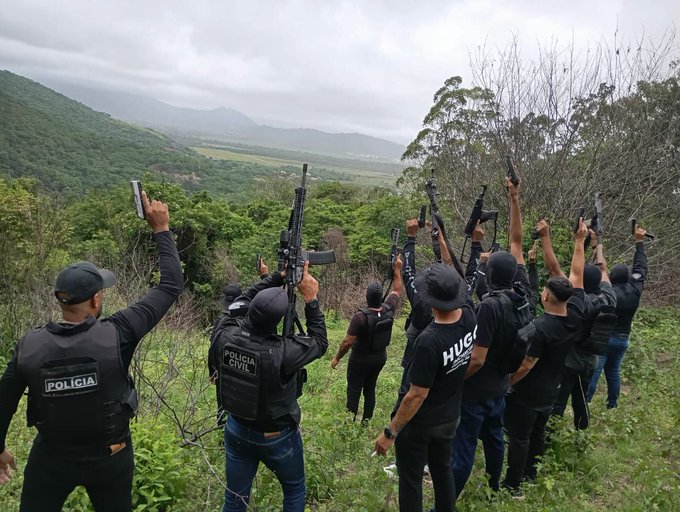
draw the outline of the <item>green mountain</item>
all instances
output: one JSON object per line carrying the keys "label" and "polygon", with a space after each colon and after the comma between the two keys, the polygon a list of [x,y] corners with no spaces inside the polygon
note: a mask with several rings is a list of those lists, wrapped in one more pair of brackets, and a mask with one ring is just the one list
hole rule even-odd
{"label": "green mountain", "polygon": [[68,195],[95,188],[104,188],[130,179],[139,178],[146,172],[154,172],[171,181],[181,182],[188,189],[209,189],[226,194],[240,192],[255,175],[272,173],[271,168],[244,163],[212,161],[152,130],[139,128],[111,118],[108,114],[97,112],[38,83],[6,71],[0,71],[0,175],[37,178],[44,187]]}

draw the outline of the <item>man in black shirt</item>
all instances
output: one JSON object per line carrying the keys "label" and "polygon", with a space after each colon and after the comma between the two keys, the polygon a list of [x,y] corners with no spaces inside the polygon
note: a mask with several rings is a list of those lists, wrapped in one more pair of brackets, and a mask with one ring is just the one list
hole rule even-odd
{"label": "man in black shirt", "polygon": [[506,185],[510,198],[510,252],[500,251],[491,254],[486,264],[486,282],[491,291],[477,307],[477,333],[463,389],[460,421],[452,447],[452,464],[456,493],[460,494],[471,473],[478,439],[482,440],[490,488],[499,490],[504,454],[503,420],[509,368],[507,364],[518,329],[515,310],[529,309],[530,285],[525,268],[522,247],[522,225],[519,202],[519,187],[506,178]]}
{"label": "man in black shirt", "polygon": [[628,346],[633,317],[639,306],[642,293],[648,270],[647,260],[644,249],[645,230],[637,226],[635,234],[635,253],[632,270],[624,264],[618,264],[613,267],[609,275],[614,290],[616,294],[616,307],[617,323],[610,337],[606,354],[600,357],[598,366],[589,386],[587,399],[590,402],[595,392],[598,380],[603,369],[607,380],[607,408],[616,408],[620,392],[620,371],[623,358]]}
{"label": "man in black shirt", "polygon": [[[427,302],[418,292],[415,285],[415,281],[417,277],[415,255],[416,237],[419,228],[418,219],[408,219],[406,224],[407,232],[407,239],[403,251],[404,260],[403,275],[404,288],[411,307],[411,312],[407,321],[406,333],[407,341],[401,363],[403,369],[401,385],[404,393],[408,390],[406,369],[411,358],[415,340],[420,333],[432,320],[431,306]],[[465,276],[466,287],[461,289],[461,293],[471,294],[477,279],[477,262],[482,252],[481,241],[484,237],[484,232],[479,224],[473,230],[471,249]],[[440,252],[448,254],[440,229]],[[428,221],[428,229],[431,227]],[[450,259],[450,255],[446,257]]]}
{"label": "man in black shirt", "polygon": [[[598,265],[590,263],[585,265],[583,282],[586,295],[586,313],[580,339],[572,345],[567,355],[560,390],[553,407],[553,415],[563,416],[567,403],[570,398],[574,415],[573,422],[576,429],[581,431],[589,426],[589,410],[586,396],[591,377],[598,363],[598,355],[592,350],[588,341],[591,336],[591,329],[595,320],[603,306],[616,306],[616,295],[609,281],[602,245],[595,232],[591,230],[590,233],[595,251],[594,255]],[[562,271],[550,245],[544,247],[544,261],[551,275],[563,275]]]}
{"label": "man in black shirt", "polygon": [[420,273],[415,284],[416,291],[431,305],[434,320],[420,334],[414,344],[412,357],[407,366],[408,392],[400,390],[397,405],[390,424],[376,441],[375,451],[384,456],[396,439],[396,461],[399,477],[399,510],[413,512],[422,512],[422,479],[424,466],[428,464],[434,487],[436,511],[451,512],[455,505],[455,490],[450,462],[451,444],[459,418],[462,386],[471,351],[475,333],[475,313],[463,280],[452,267],[438,263]]}
{"label": "man in black shirt", "polygon": [[306,262],[303,278],[297,288],[304,300],[307,336],[299,335],[285,337],[277,335],[276,330],[288,307],[288,299],[282,273],[273,273],[253,286],[235,301],[231,307],[248,308],[244,318],[225,318],[211,336],[210,358],[218,368],[218,383],[222,407],[229,415],[225,428],[226,465],[227,483],[223,512],[245,511],[248,506],[252,484],[260,461],[272,470],[282,485],[284,497],[283,509],[287,512],[304,512],[306,495],[303,446],[299,428],[301,413],[297,400],[299,393],[299,371],[308,363],[325,355],[328,345],[324,314],[320,311],[318,297],[319,283],[309,274]]}
{"label": "man in black shirt", "polygon": [[89,262],[77,262],[62,270],[56,278],[55,295],[61,306],[63,321],[49,322],[43,327],[30,331],[18,342],[0,382],[0,455],[0,483],[6,483],[10,474],[7,466],[16,469],[13,456],[5,447],[7,429],[23,392],[28,387],[28,423],[38,429],[25,469],[21,501],[21,512],[58,511],[76,486],[84,486],[96,511],[126,512],[132,509],[131,494],[134,463],[129,421],[136,411],[137,401],[133,383],[128,371],[135,349],[143,337],[161,320],[183,289],[183,279],[177,250],[170,231],[167,205],[158,201],[149,202],[144,192],[143,199],[147,222],[153,231],[160,258],[160,283],[135,304],[104,319],[100,319],[104,289],[115,285],[115,277],[110,271],[99,269]]}
{"label": "man in black shirt", "polygon": [[[584,250],[583,243],[587,230],[581,218],[575,238],[575,243],[569,280],[562,276],[551,276],[542,292],[541,299],[545,313],[521,330],[524,336],[528,336],[531,343],[527,356],[521,366],[509,379],[510,388],[506,396],[505,427],[508,438],[508,467],[503,485],[520,497],[519,486],[523,479],[533,479],[536,475],[536,466],[545,449],[545,429],[558,393],[564,367],[564,362],[571,345],[580,337],[586,309],[586,300],[583,288]],[[550,245],[549,230],[540,231],[544,253]]]}
{"label": "man in black shirt", "polygon": [[357,417],[360,396],[363,389],[364,405],[361,424],[365,426],[372,416],[375,408],[375,393],[378,377],[387,360],[387,346],[390,344],[394,315],[399,305],[399,300],[403,289],[402,272],[402,261],[399,255],[394,265],[393,271],[394,275],[393,286],[384,303],[382,303],[383,291],[381,284],[376,282],[369,285],[366,292],[367,308],[358,310],[351,319],[346,335],[331,363],[331,368],[336,369],[341,358],[351,349],[347,372],[347,410]]}

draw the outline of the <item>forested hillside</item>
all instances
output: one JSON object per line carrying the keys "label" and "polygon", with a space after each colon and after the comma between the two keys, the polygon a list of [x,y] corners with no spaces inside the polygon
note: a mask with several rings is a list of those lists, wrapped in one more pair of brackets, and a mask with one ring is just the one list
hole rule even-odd
{"label": "forested hillside", "polygon": [[30,80],[6,71],[0,71],[0,174],[12,177],[29,177],[38,179],[44,188],[65,195],[80,195],[86,190],[106,188],[137,177],[146,170],[161,179],[179,183],[189,190],[210,189],[214,192],[237,195],[258,177],[273,174],[275,170],[255,164],[211,161],[176,143],[162,134],[133,126],[91,109]]}

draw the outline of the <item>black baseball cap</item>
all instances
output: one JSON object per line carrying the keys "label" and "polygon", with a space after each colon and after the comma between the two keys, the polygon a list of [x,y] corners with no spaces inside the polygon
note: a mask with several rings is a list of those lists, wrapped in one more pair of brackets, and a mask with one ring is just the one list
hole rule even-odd
{"label": "black baseball cap", "polygon": [[465,303],[466,289],[459,274],[452,267],[440,263],[436,263],[429,268],[419,273],[415,281],[415,286],[417,291],[431,307],[444,311],[451,311],[462,307]]}
{"label": "black baseball cap", "polygon": [[116,277],[111,271],[104,269],[100,269],[92,263],[84,261],[72,263],[57,275],[54,291],[56,297],[62,304],[79,304],[89,299],[102,289],[109,288],[116,284]]}

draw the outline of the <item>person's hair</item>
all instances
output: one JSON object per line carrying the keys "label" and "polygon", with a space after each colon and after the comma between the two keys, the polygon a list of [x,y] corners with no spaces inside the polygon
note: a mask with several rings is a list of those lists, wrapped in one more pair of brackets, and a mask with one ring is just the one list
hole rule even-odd
{"label": "person's hair", "polygon": [[566,302],[573,294],[574,290],[570,281],[565,277],[560,276],[558,277],[552,277],[548,279],[545,286],[559,302]]}

